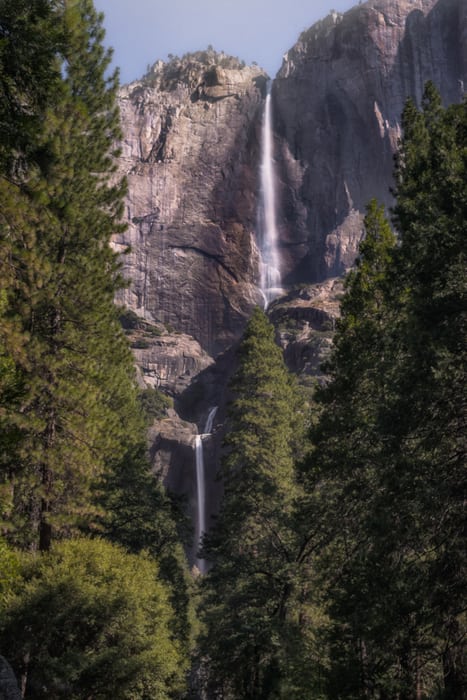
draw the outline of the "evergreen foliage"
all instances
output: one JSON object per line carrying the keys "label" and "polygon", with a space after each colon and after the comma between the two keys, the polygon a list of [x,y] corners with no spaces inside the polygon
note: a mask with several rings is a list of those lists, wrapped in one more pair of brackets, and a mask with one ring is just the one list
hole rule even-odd
{"label": "evergreen foliage", "polygon": [[223,698],[258,698],[281,697],[289,687],[288,697],[308,697],[303,687],[293,693],[299,677],[294,675],[292,650],[300,638],[296,633],[300,540],[295,528],[295,503],[301,492],[295,475],[294,458],[304,434],[303,417],[300,411],[296,386],[285,367],[281,351],[274,341],[274,329],[258,307],[253,313],[238,352],[238,368],[230,385],[234,396],[230,405],[228,430],[225,441],[226,454],[222,469],[225,493],[222,508],[215,529],[205,540],[204,555],[214,563],[204,582],[203,618],[206,628],[202,651],[206,654],[209,692],[220,692]]}
{"label": "evergreen foliage", "polygon": [[428,83],[421,112],[409,101],[403,115],[404,134],[397,163],[394,220],[399,236],[397,245],[377,206],[371,203],[366,221],[367,234],[356,270],[350,274],[330,366],[331,382],[318,397],[323,410],[314,435],[315,449],[308,465],[308,486],[325,494],[329,507],[324,511],[329,543],[319,558],[323,589],[327,590],[331,657],[328,692],[330,698],[364,698],[466,697],[465,632],[466,569],[464,504],[466,489],[465,450],[465,315],[466,285],[465,262],[467,103],[443,109],[434,87]]}
{"label": "evergreen foliage", "polygon": [[[186,568],[174,521],[174,510],[149,468],[146,444],[147,421],[136,385],[132,356],[112,300],[121,283],[118,258],[109,245],[111,235],[122,230],[121,217],[125,183],[115,176],[116,146],[120,133],[116,103],[117,73],[107,74],[111,54],[103,48],[102,15],[95,12],[92,0],[0,0],[0,525],[8,543],[0,546],[0,597],[7,618],[2,620],[1,649],[22,673],[28,697],[173,698],[182,694],[193,619]],[[21,572],[12,546],[52,553],[28,561]],[[104,537],[126,549],[100,541],[70,540],[80,533]],[[69,541],[52,548],[61,538]]]}
{"label": "evergreen foliage", "polygon": [[[14,488],[13,511],[6,511],[6,518],[14,524],[16,542],[31,542],[46,550],[50,545],[53,528],[57,534],[71,532],[79,520],[90,516],[90,485],[103,469],[109,456],[122,448],[126,435],[119,414],[126,402],[135,405],[131,357],[119,325],[112,299],[119,284],[118,261],[108,245],[111,233],[119,230],[124,184],[109,185],[115,141],[119,135],[118,117],[115,105],[116,75],[105,77],[109,56],[102,47],[102,20],[88,0],[77,3],[37,3],[14,20],[19,48],[33,29],[41,32],[26,51],[45,52],[38,64],[39,82],[47,66],[50,77],[39,93],[34,80],[19,85],[20,95],[37,107],[35,127],[13,146],[9,134],[4,143],[15,162],[7,159],[0,181],[0,239],[2,276],[8,280],[2,342],[20,377],[23,390],[15,402],[11,402],[4,418],[8,431],[21,434],[15,450],[3,455],[3,473]],[[5,85],[15,85],[17,65],[8,60],[5,51],[3,71]],[[34,8],[42,13],[35,24],[31,19]],[[3,117],[15,124],[16,112]],[[19,33],[24,24],[28,29],[25,38]],[[7,1],[1,13],[11,9]],[[52,38],[55,51],[50,59]]]}
{"label": "evergreen foliage", "polygon": [[129,552],[138,553],[145,552],[158,562],[160,577],[168,585],[171,605],[176,613],[171,622],[171,629],[187,656],[191,650],[195,625],[194,603],[192,597],[192,587],[179,530],[183,530],[183,517],[166,494],[160,481],[149,470],[147,462],[147,449],[144,441],[129,447],[126,453],[107,471],[98,491],[97,501],[101,512],[95,523],[100,533],[109,541],[123,545]]}
{"label": "evergreen foliage", "polygon": [[[203,554],[213,565],[200,584],[203,628],[199,659],[208,694],[226,700],[350,698],[467,700],[466,603],[466,340],[467,102],[444,109],[433,85],[427,84],[421,110],[408,100],[402,119],[403,133],[396,165],[394,232],[375,200],[368,206],[359,258],[348,278],[328,372],[329,384],[316,392],[310,453],[304,427],[310,411],[286,369],[266,314],[255,309],[238,352],[222,465],[225,494],[217,525],[204,541]],[[181,698],[194,627],[193,594],[177,530],[175,507],[149,469],[145,436],[148,421],[162,416],[170,404],[160,392],[136,390],[131,354],[122,328],[141,330],[135,314],[116,311],[112,299],[120,286],[119,261],[109,246],[110,235],[121,230],[122,200],[126,185],[114,175],[119,127],[116,105],[117,73],[108,76],[110,54],[103,47],[102,19],[90,0],[0,0],[0,520],[0,645],[22,677],[26,698]]]}

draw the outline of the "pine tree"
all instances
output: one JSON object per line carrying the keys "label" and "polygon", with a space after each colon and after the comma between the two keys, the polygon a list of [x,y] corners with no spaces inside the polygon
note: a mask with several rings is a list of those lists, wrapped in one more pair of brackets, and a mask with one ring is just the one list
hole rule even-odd
{"label": "pine tree", "polygon": [[129,437],[127,450],[114,459],[109,465],[96,491],[95,501],[101,511],[92,526],[91,532],[95,530],[108,540],[124,546],[129,552],[149,554],[158,564],[161,578],[168,586],[172,606],[176,614],[171,622],[173,634],[187,655],[191,650],[195,625],[192,583],[181,541],[178,524],[183,524],[181,515],[165,492],[162,483],[149,469],[146,440],[141,439],[139,443],[136,436],[143,435],[143,427],[137,425],[134,416],[130,414],[124,423],[133,435]]}
{"label": "pine tree", "polygon": [[[310,515],[310,523],[319,518],[323,528],[322,544],[317,563],[322,573],[321,585],[328,595],[330,659],[328,692],[330,697],[360,698],[368,694],[370,688],[375,682],[375,663],[384,663],[376,648],[389,643],[380,620],[377,636],[370,628],[370,616],[373,612],[373,597],[388,594],[384,579],[386,573],[384,552],[379,545],[367,550],[374,502],[379,498],[378,482],[380,466],[384,461],[385,445],[380,436],[380,407],[385,405],[391,393],[385,374],[389,360],[387,330],[393,321],[389,300],[391,296],[388,270],[395,251],[396,239],[384,214],[384,208],[373,201],[368,206],[365,221],[366,236],[361,243],[355,269],[348,274],[332,355],[327,367],[330,383],[316,394],[322,410],[312,436],[314,447],[308,466],[307,487],[311,494],[310,501],[314,508]],[[387,514],[383,508],[379,515],[383,526]]]}
{"label": "pine tree", "polygon": [[20,174],[31,160],[38,156],[36,134],[41,131],[44,112],[54,90],[59,89],[60,82],[60,66],[56,58],[57,50],[61,44],[59,25],[55,15],[54,4],[48,0],[1,0],[0,5],[0,171],[12,177]]}
{"label": "pine tree", "polygon": [[262,311],[255,309],[238,352],[238,367],[231,384],[233,398],[230,407],[222,474],[225,492],[222,508],[214,531],[206,540],[204,552],[213,565],[204,583],[203,615],[207,630],[203,646],[208,658],[209,685],[211,689],[222,689],[223,697],[262,698],[276,697],[287,681],[290,659],[294,594],[298,567],[297,559],[299,548],[293,526],[295,501],[300,492],[295,473],[294,450],[304,435],[299,426],[298,391],[284,364],[281,351],[274,341],[274,329]]}
{"label": "pine tree", "polygon": [[[125,427],[120,423],[123,407],[136,404],[131,357],[116,316],[112,298],[120,282],[118,260],[108,245],[111,234],[120,229],[124,183],[109,184],[119,129],[115,99],[117,76],[106,77],[110,56],[102,47],[102,17],[94,11],[91,0],[72,3],[36,3],[44,8],[45,20],[31,26],[40,28],[46,48],[54,37],[54,54],[50,63],[39,64],[39,80],[46,69],[55,77],[39,89],[40,99],[30,99],[41,128],[28,132],[29,144],[7,144],[16,163],[5,168],[0,182],[2,269],[10,279],[3,325],[5,350],[13,359],[25,392],[9,406],[5,421],[22,436],[14,452],[3,456],[3,480],[12,485],[14,510],[4,514],[14,524],[16,542],[36,542],[41,549],[49,548],[53,531],[66,533],[90,513],[90,486],[103,470],[107,459],[125,445]],[[32,30],[25,16],[26,38]],[[12,70],[10,83],[15,83],[16,73]],[[41,46],[38,37],[32,47]]]}
{"label": "pine tree", "polygon": [[320,563],[329,596],[328,609],[332,623],[329,697],[398,697],[405,700],[435,693],[444,684],[444,698],[464,698],[466,690],[464,601],[466,597],[465,518],[461,512],[465,501],[465,322],[466,118],[466,103],[443,109],[434,87],[428,84],[421,112],[409,101],[403,116],[404,135],[397,164],[395,222],[400,237],[395,246],[388,229],[369,208],[377,230],[386,230],[388,247],[377,245],[367,216],[367,237],[361,248],[362,259],[349,278],[331,364],[331,383],[321,394],[322,415],[314,435],[315,449],[309,467],[309,486],[318,488],[331,507],[325,515],[330,544],[321,552]]}
{"label": "pine tree", "polygon": [[465,609],[467,570],[465,540],[467,535],[464,511],[467,490],[465,436],[467,410],[465,390],[467,325],[465,312],[467,299],[465,224],[467,217],[467,102],[444,109],[436,89],[429,83],[426,87],[421,113],[415,113],[412,105],[408,105],[404,114],[404,133],[396,176],[396,195],[395,220],[401,239],[395,270],[400,284],[406,291],[404,323],[400,330],[400,342],[405,350],[395,378],[397,393],[390,417],[397,432],[403,470],[400,486],[402,510],[412,514],[411,540],[417,544],[425,563],[425,592],[429,603],[424,622],[432,634],[431,654],[442,660],[445,698],[467,698],[466,632]]}

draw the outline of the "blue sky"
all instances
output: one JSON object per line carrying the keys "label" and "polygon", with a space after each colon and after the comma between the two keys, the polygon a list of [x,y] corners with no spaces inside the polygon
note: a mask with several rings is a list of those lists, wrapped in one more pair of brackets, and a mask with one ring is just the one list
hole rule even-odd
{"label": "blue sky", "polygon": [[128,82],[142,76],[148,64],[152,64],[158,59],[166,59],[168,54],[182,55],[187,52],[204,49],[210,44],[216,49],[237,56],[249,63],[255,61],[273,77],[280,67],[283,55],[295,42],[300,32],[328,14],[333,9],[342,13],[357,4],[359,0],[94,0],[96,8],[105,13],[106,43],[114,48],[114,63],[121,68],[121,82]]}

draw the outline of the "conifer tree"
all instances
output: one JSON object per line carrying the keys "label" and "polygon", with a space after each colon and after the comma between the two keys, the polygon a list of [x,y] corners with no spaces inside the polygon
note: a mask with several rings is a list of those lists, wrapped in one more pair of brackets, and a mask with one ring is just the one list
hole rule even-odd
{"label": "conifer tree", "polygon": [[[0,107],[0,121],[5,127],[0,140],[0,511],[2,528],[13,545],[49,550],[54,539],[96,532],[138,554],[144,549],[160,564],[161,577],[168,583],[177,615],[170,615],[170,637],[176,639],[179,669],[163,671],[156,666],[144,672],[153,677],[146,697],[165,697],[165,688],[157,685],[154,675],[176,677],[171,693],[180,679],[190,642],[191,611],[187,576],[169,502],[149,468],[145,439],[146,427],[134,378],[133,361],[112,300],[121,283],[119,262],[109,245],[111,234],[122,230],[121,219],[125,183],[115,178],[116,145],[120,135],[115,97],[118,83],[116,72],[107,77],[110,55],[103,47],[102,16],[95,12],[92,0],[18,0],[0,0],[0,89],[5,100]],[[47,650],[43,677],[54,681],[55,650]],[[56,609],[48,610],[59,625],[58,592]],[[135,688],[145,685],[136,668]],[[121,697],[136,697],[134,690],[121,690]],[[154,563],[145,567],[145,575],[153,575]],[[43,577],[52,559],[44,559]],[[31,663],[40,665],[37,652]],[[63,696],[72,697],[64,686]]]}
{"label": "conifer tree", "polygon": [[[44,19],[32,26],[40,29],[46,48],[54,36],[54,54],[50,62],[39,63],[39,80],[46,68],[53,77],[35,94],[31,87],[31,108],[41,127],[28,133],[29,143],[7,144],[14,163],[6,159],[0,183],[2,270],[10,279],[3,328],[3,342],[20,376],[24,392],[8,409],[8,427],[22,435],[15,451],[4,456],[3,479],[13,486],[13,511],[5,513],[7,520],[15,520],[16,541],[30,541],[48,550],[53,528],[58,532],[67,532],[90,512],[89,487],[102,471],[108,457],[124,447],[126,426],[121,425],[122,406],[136,405],[131,358],[113,307],[113,296],[119,283],[118,260],[108,245],[111,234],[120,229],[124,184],[109,185],[119,128],[115,100],[117,76],[106,77],[110,56],[102,47],[102,17],[95,12],[91,0],[81,0],[75,3],[33,3],[33,8],[44,8]],[[20,45],[32,30],[25,15],[25,38],[18,31]],[[13,65],[10,78],[9,85],[17,81]],[[32,45],[39,51],[40,37]]]}
{"label": "conifer tree", "polygon": [[[108,540],[124,546],[129,552],[138,553],[144,552],[157,561],[161,578],[169,587],[170,601],[176,614],[171,621],[172,631],[186,654],[190,654],[195,624],[192,583],[181,541],[178,525],[183,517],[175,508],[158,478],[149,470],[146,440],[143,440],[143,428],[138,429],[134,416],[129,415],[125,423],[131,430],[133,435],[126,450],[108,464],[104,475],[97,488],[95,500],[100,510],[99,516],[95,519],[91,532],[97,527],[98,532]],[[136,438],[139,433],[141,437],[139,444]]]}
{"label": "conifer tree", "polygon": [[467,490],[465,436],[467,409],[465,388],[467,335],[466,314],[467,290],[465,228],[467,217],[467,102],[444,109],[435,87],[427,83],[421,112],[417,113],[409,102],[403,116],[404,132],[396,176],[395,222],[401,237],[395,268],[398,281],[405,291],[405,318],[400,330],[400,342],[404,350],[395,375],[396,399],[389,415],[396,432],[400,455],[399,507],[404,518],[410,512],[411,531],[400,534],[416,545],[424,562],[424,588],[428,607],[423,622],[431,634],[430,653],[442,662],[445,698],[467,698],[467,661],[465,607],[467,578],[465,500]]}
{"label": "conifer tree", "polygon": [[309,486],[314,485],[330,503],[326,520],[330,544],[321,554],[320,563],[327,586],[332,627],[329,697],[397,697],[407,699],[435,694],[440,685],[446,698],[466,697],[464,602],[466,598],[465,520],[462,511],[466,488],[465,473],[465,322],[466,118],[466,103],[443,109],[434,87],[428,84],[421,112],[409,101],[403,115],[404,135],[397,164],[395,222],[399,235],[397,246],[390,242],[388,227],[372,217],[381,232],[386,227],[388,247],[377,247],[367,218],[367,237],[361,248],[362,259],[349,278],[331,364],[331,383],[321,394],[322,413],[315,435],[315,449],[309,467]]}
{"label": "conifer tree", "polygon": [[[321,541],[330,543],[321,550],[319,564],[323,576],[321,584],[329,595],[330,633],[330,666],[328,692],[330,697],[364,697],[374,680],[374,665],[377,659],[376,642],[369,630],[368,611],[372,609],[372,597],[387,592],[384,580],[384,554],[379,546],[369,551],[364,547],[370,536],[372,504],[379,495],[378,482],[380,465],[384,459],[385,446],[380,437],[380,407],[387,401],[391,391],[385,373],[388,357],[387,330],[391,323],[389,266],[395,251],[395,237],[384,214],[384,208],[373,201],[368,206],[365,221],[366,236],[361,243],[355,269],[348,274],[332,355],[327,367],[330,383],[317,394],[321,410],[319,421],[313,432],[314,449],[309,464],[307,488],[317,494],[311,503],[317,500],[321,508],[310,514],[310,521],[320,517],[325,534]],[[384,511],[379,515],[384,521]]]}
{"label": "conifer tree", "polygon": [[222,473],[225,492],[222,508],[214,532],[208,536],[204,550],[213,567],[206,577],[203,610],[206,633],[203,646],[208,658],[209,683],[211,690],[222,688],[224,698],[274,698],[284,688],[291,663],[288,637],[292,627],[292,613],[299,547],[293,525],[295,500],[300,492],[294,469],[294,452],[303,437],[298,406],[298,391],[284,364],[281,351],[274,341],[274,329],[262,311],[257,308],[253,313],[238,352],[238,367],[231,384],[233,399],[230,406],[228,431],[225,440],[226,455],[223,462]]}
{"label": "conifer tree", "polygon": [[54,4],[48,0],[1,0],[0,5],[0,171],[11,178],[23,171],[29,161],[38,155],[36,134],[40,132],[45,109],[52,92],[60,85],[60,63],[56,60],[57,50],[62,45]]}

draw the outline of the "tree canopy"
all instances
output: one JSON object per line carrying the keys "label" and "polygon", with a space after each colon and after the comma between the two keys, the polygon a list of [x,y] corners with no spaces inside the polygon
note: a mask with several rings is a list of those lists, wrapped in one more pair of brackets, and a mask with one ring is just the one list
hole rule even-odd
{"label": "tree canopy", "polygon": [[294,530],[295,502],[300,492],[293,457],[299,454],[304,433],[304,418],[296,385],[285,366],[280,348],[275,344],[274,329],[260,308],[255,308],[238,351],[238,366],[230,385],[233,396],[230,406],[222,472],[224,487],[223,505],[214,530],[206,539],[204,553],[213,566],[204,583],[203,618],[207,629],[203,648],[208,659],[209,684],[212,691],[222,689],[223,697],[266,698],[285,692],[290,674],[290,649],[292,645],[296,573],[298,569],[299,536]]}
{"label": "tree canopy", "polygon": [[466,698],[465,635],[465,517],[463,511],[466,489],[465,454],[465,311],[466,289],[465,260],[467,103],[443,109],[434,86],[427,84],[421,112],[409,100],[403,115],[404,133],[397,162],[394,219],[398,236],[397,243],[376,204],[370,204],[366,221],[367,236],[361,246],[357,267],[349,276],[330,365],[331,382],[318,396],[323,411],[314,435],[314,451],[308,465],[313,485],[328,494],[326,520],[330,541],[319,562],[323,584],[328,589],[328,612],[332,621],[329,697],[433,697],[441,687],[446,698]]}
{"label": "tree canopy", "polygon": [[13,588],[13,592],[2,606],[2,622],[0,626],[0,646],[6,650],[21,679],[25,698],[81,700],[85,697],[152,700],[157,697],[163,700],[179,696],[184,687],[185,661],[170,629],[174,613],[170,606],[167,587],[161,582],[156,562],[147,556],[129,554],[120,547],[101,540],[78,539],[57,544],[48,555],[29,557],[24,561],[22,577]]}
{"label": "tree canopy", "polygon": [[[122,230],[123,196],[127,185],[115,175],[120,131],[116,97],[118,73],[109,71],[111,53],[103,47],[103,19],[90,0],[0,0],[0,525],[2,534],[0,592],[5,615],[1,621],[1,648],[27,687],[27,697],[175,697],[182,694],[192,623],[186,571],[170,502],[149,468],[146,441],[147,425],[135,380],[134,362],[114,304],[115,291],[121,287],[120,261],[109,245],[111,235]],[[19,549],[44,554],[24,556],[25,564],[19,567]],[[78,539],[82,534],[108,541]]]}

